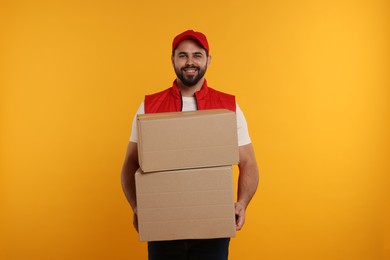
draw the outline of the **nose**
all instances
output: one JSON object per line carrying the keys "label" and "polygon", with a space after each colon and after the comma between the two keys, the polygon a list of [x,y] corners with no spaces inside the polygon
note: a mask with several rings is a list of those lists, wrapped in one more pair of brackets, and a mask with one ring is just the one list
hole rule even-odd
{"label": "nose", "polygon": [[186,65],[193,65],[193,63],[194,65],[193,60],[191,56],[189,56],[186,61]]}

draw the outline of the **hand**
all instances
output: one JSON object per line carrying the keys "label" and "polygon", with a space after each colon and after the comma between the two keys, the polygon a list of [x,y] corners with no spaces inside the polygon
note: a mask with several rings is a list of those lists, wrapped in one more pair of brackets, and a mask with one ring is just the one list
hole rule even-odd
{"label": "hand", "polygon": [[241,230],[244,224],[245,220],[245,210],[246,212],[245,206],[244,206],[239,202],[238,201],[235,205],[236,223],[236,230]]}
{"label": "hand", "polygon": [[139,232],[138,227],[138,219],[137,210],[135,207],[133,215],[133,225],[137,232]]}

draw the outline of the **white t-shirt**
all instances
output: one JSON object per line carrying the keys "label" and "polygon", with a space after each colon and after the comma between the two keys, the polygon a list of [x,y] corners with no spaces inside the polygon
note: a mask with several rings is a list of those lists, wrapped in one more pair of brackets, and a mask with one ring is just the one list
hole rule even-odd
{"label": "white t-shirt", "polygon": [[[247,123],[243,113],[237,103],[236,106],[237,125],[238,141],[238,145],[241,146],[251,143],[251,140],[248,131]],[[136,116],[139,114],[145,114],[144,109],[144,102],[142,102],[138,109],[137,113],[136,114],[133,119],[132,126],[132,130],[130,140],[132,142],[138,143],[138,137],[136,125]],[[196,102],[195,97],[182,97],[183,103],[183,107],[182,111],[195,111],[197,106],[196,107]]]}

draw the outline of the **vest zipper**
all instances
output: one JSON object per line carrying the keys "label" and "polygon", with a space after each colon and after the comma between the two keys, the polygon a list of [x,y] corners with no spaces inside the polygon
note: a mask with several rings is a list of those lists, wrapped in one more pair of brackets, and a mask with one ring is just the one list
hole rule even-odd
{"label": "vest zipper", "polygon": [[195,96],[196,110],[198,110],[198,101],[196,93],[193,95]]}
{"label": "vest zipper", "polygon": [[179,92],[180,94],[181,107],[180,110],[182,113],[183,109],[183,101],[181,92]]}

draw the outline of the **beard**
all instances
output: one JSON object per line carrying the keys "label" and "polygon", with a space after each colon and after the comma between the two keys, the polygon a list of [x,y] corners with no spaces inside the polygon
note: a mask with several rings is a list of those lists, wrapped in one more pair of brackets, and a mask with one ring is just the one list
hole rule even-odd
{"label": "beard", "polygon": [[[201,68],[199,66],[195,66],[193,65],[191,66],[187,66],[180,68],[179,68],[175,66],[175,72],[177,76],[186,87],[191,87],[195,85],[199,82],[200,78],[201,80],[205,74],[207,69],[207,65]],[[198,73],[195,75],[185,75],[184,69],[196,69]]]}

